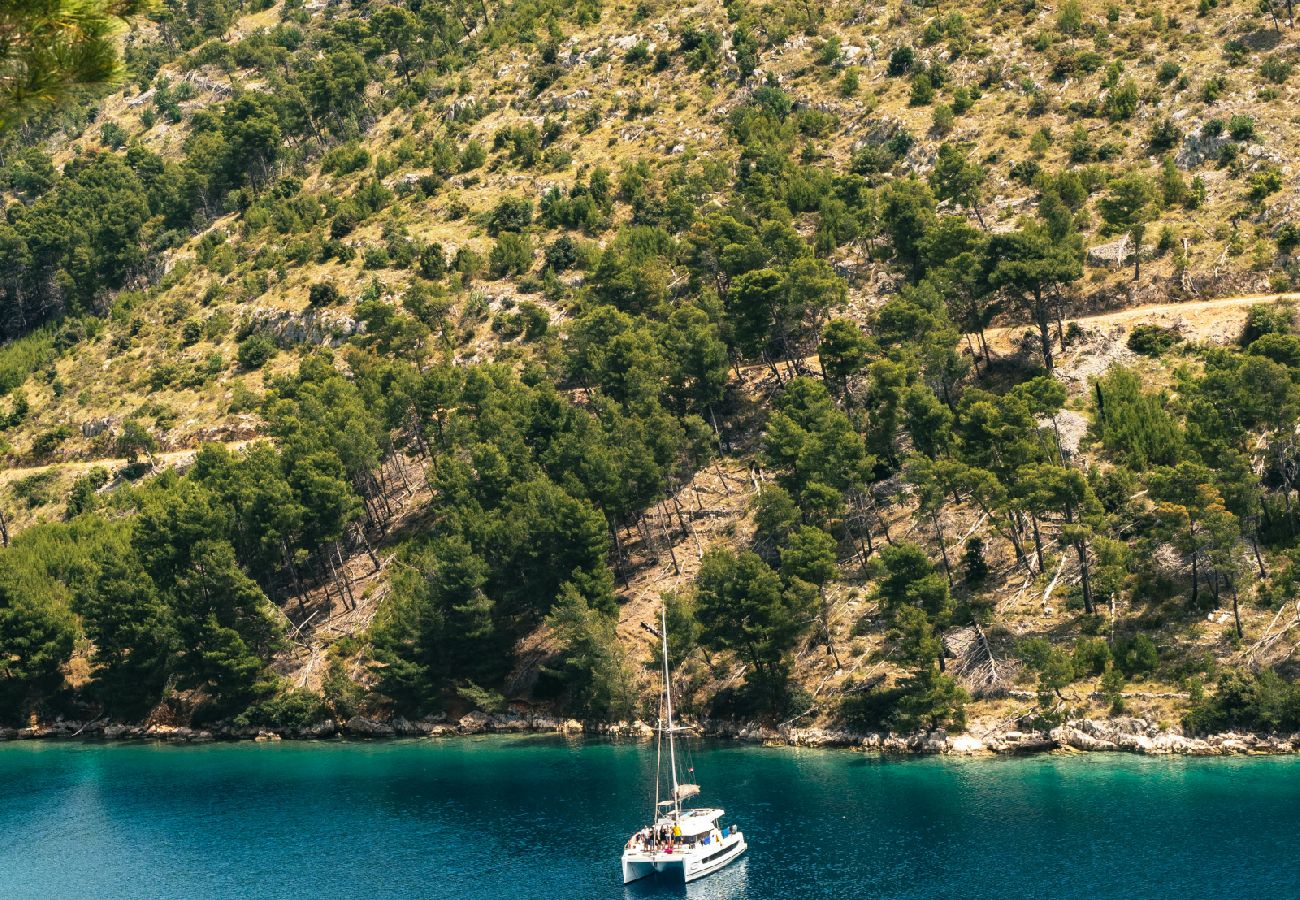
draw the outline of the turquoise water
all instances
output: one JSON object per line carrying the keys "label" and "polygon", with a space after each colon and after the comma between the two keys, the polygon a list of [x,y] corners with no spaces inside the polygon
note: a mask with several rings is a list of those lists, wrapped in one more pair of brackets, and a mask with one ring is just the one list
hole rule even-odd
{"label": "turquoise water", "polygon": [[1290,759],[1186,760],[1107,755],[990,760],[890,760],[850,753],[718,745],[695,749],[694,760],[708,801],[722,805],[745,832],[752,848],[744,861],[688,887],[620,884],[618,858],[625,836],[643,823],[653,747],[528,737],[389,743],[169,746],[26,743],[0,745],[0,897],[340,897],[554,898],[585,897],[815,898],[898,897],[1288,897],[1300,895],[1300,761]]}

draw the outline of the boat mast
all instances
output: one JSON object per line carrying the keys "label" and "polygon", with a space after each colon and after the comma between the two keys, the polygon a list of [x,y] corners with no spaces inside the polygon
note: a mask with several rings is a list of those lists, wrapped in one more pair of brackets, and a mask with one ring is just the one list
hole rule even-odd
{"label": "boat mast", "polygon": [[656,744],[656,775],[655,779],[654,804],[650,821],[652,826],[658,821],[662,772],[663,713],[662,704],[658,721],[659,725]]}
{"label": "boat mast", "polygon": [[679,814],[681,807],[675,757],[675,743],[673,727],[670,675],[666,621],[666,603],[661,609],[661,628],[663,663],[663,670],[665,701],[669,747],[672,796]]}

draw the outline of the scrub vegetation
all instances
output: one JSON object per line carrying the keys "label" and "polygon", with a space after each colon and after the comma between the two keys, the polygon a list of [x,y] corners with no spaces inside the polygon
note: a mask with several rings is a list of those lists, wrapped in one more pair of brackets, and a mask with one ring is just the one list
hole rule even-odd
{"label": "scrub vegetation", "polygon": [[[132,24],[121,54],[40,103],[11,95],[12,50],[0,46],[0,191],[0,446],[9,467],[0,483],[0,721],[107,716],[119,721],[303,726],[328,716],[429,716],[538,706],[596,721],[651,715],[654,643],[644,631],[665,596],[684,710],[698,716],[909,731],[1015,717],[1047,724],[1077,713],[1138,712],[1196,730],[1300,728],[1292,655],[1300,639],[1300,533],[1296,435],[1300,424],[1300,329],[1284,294],[1297,280],[1295,40],[1290,4],[1236,0],[1141,4],[705,2],[689,10],[675,3],[165,0],[102,11]],[[1101,311],[1236,295],[1209,327],[1078,318]]]}

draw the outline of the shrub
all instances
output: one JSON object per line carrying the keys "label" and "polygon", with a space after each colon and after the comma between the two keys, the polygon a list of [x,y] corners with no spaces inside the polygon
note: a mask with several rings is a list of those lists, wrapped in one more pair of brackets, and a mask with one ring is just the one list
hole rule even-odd
{"label": "shrub", "polygon": [[1250,307],[1240,340],[1241,346],[1249,346],[1261,337],[1270,334],[1289,334],[1293,331],[1294,310],[1288,304],[1277,303],[1273,304],[1260,304]]}
{"label": "shrub", "polygon": [[1126,685],[1126,680],[1122,671],[1112,666],[1106,670],[1101,679],[1100,686],[1102,695],[1110,705],[1111,714],[1121,714],[1125,708],[1122,692]]}
{"label": "shrub", "polygon": [[1272,83],[1281,84],[1287,81],[1292,74],[1293,66],[1291,62],[1279,56],[1274,55],[1266,58],[1260,66],[1260,75]]}
{"label": "shrub", "polygon": [[1152,357],[1158,357],[1171,347],[1182,341],[1175,329],[1152,324],[1140,324],[1134,327],[1127,341],[1128,348],[1137,354]]}
{"label": "shrub", "polygon": [[433,242],[422,248],[417,256],[417,269],[420,275],[427,279],[434,280],[440,279],[446,274],[448,265],[446,256],[443,246],[437,242]]}
{"label": "shrub", "polygon": [[1132,637],[1118,641],[1115,646],[1114,653],[1116,664],[1123,673],[1130,677],[1148,674],[1154,671],[1159,661],[1156,645],[1149,637],[1143,634],[1138,634]]}
{"label": "shrub", "polygon": [[237,358],[241,367],[248,370],[259,369],[275,356],[278,351],[275,341],[269,334],[263,331],[256,331],[239,342],[237,353]]}
{"label": "shrub", "polygon": [[1220,676],[1215,693],[1211,696],[1201,696],[1184,719],[1185,728],[1194,733],[1206,733],[1230,729],[1245,729],[1259,731],[1293,731],[1300,727],[1300,686],[1283,680],[1276,672],[1265,670],[1255,674],[1239,671],[1229,671]]}
{"label": "shrub", "polygon": [[1182,133],[1170,117],[1166,116],[1157,123],[1152,129],[1149,141],[1149,148],[1151,153],[1160,153],[1175,147],[1182,138]]}
{"label": "shrub", "polygon": [[362,170],[369,166],[371,159],[369,151],[358,143],[352,142],[332,149],[322,157],[320,167],[323,173],[330,174],[343,175]]}
{"label": "shrub", "polygon": [[321,307],[334,305],[340,301],[341,296],[336,286],[331,281],[314,282],[309,289],[309,305],[313,307]]}
{"label": "shrub", "polygon": [[1239,141],[1249,141],[1255,137],[1255,123],[1253,117],[1241,114],[1232,115],[1228,124],[1228,132],[1233,139]]}
{"label": "shrub", "polygon": [[932,121],[933,130],[940,135],[947,135],[952,131],[954,124],[954,114],[952,108],[945,104],[939,104],[934,107]]}
{"label": "shrub", "polygon": [[1254,202],[1260,202],[1281,189],[1283,184],[1283,179],[1281,171],[1271,165],[1251,174],[1249,181],[1248,199]]}
{"label": "shrub", "polygon": [[1110,648],[1105,639],[1098,637],[1096,638],[1080,638],[1076,640],[1073,654],[1074,666],[1077,673],[1082,676],[1093,676],[1100,675],[1106,671],[1112,660]]}
{"label": "shrub", "polygon": [[1136,112],[1140,97],[1137,86],[1132,78],[1128,78],[1111,88],[1107,94],[1104,105],[1107,116],[1114,121],[1120,121],[1130,119]]}
{"label": "shrub", "polygon": [[488,234],[495,237],[504,232],[517,232],[521,231],[532,223],[533,215],[533,206],[531,201],[525,198],[504,198],[499,201],[490,214],[487,225]]}
{"label": "shrub", "polygon": [[924,106],[932,102],[935,91],[933,82],[929,73],[916,73],[911,80],[910,104],[914,106]]}
{"label": "shrub", "polygon": [[575,266],[579,259],[579,249],[575,241],[569,235],[562,235],[546,247],[544,255],[546,267],[553,272],[563,272]]}
{"label": "shrub", "polygon": [[291,690],[254,704],[234,718],[234,724],[243,727],[249,726],[299,730],[312,725],[328,717],[328,712],[320,696],[308,690]]}
{"label": "shrub", "polygon": [[887,75],[896,77],[906,74],[912,70],[915,64],[915,55],[911,46],[903,45],[895,48],[890,55],[887,68]]}
{"label": "shrub", "polygon": [[489,255],[488,268],[493,278],[502,278],[524,273],[531,267],[533,255],[531,242],[528,236],[511,232],[501,233]]}
{"label": "shrub", "polygon": [[470,140],[462,150],[459,156],[458,165],[461,172],[468,172],[480,167],[486,162],[487,152],[482,143],[477,140]]}
{"label": "shrub", "polygon": [[973,536],[966,541],[962,559],[962,565],[964,581],[967,585],[978,586],[986,580],[990,572],[989,566],[985,556],[985,542],[978,537]]}

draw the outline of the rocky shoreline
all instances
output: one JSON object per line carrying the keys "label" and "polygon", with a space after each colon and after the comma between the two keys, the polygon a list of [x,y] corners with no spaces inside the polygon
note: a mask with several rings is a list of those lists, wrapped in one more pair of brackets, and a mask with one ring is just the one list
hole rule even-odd
{"label": "rocky shoreline", "polygon": [[[1176,729],[1164,729],[1146,719],[1126,717],[1111,719],[1076,719],[1049,730],[998,729],[982,734],[950,734],[942,730],[903,735],[888,733],[863,733],[819,727],[795,728],[717,721],[698,722],[691,729],[700,736],[776,746],[850,749],[894,755],[990,756],[1059,752],[1125,752],[1152,755],[1223,756],[1236,755],[1272,755],[1300,753],[1300,735],[1270,735],[1230,732],[1202,737],[1189,736]],[[453,722],[442,718],[413,721],[401,718],[383,720],[358,716],[344,722],[324,721],[300,728],[273,728],[227,725],[203,728],[169,725],[123,725],[105,721],[83,722],[61,720],[19,729],[0,727],[0,741],[23,740],[150,741],[185,744],[248,740],[262,742],[286,740],[442,738],[490,734],[537,734],[586,735],[644,740],[653,737],[654,730],[645,722],[584,723],[577,720],[513,714],[493,715],[475,711]]]}

